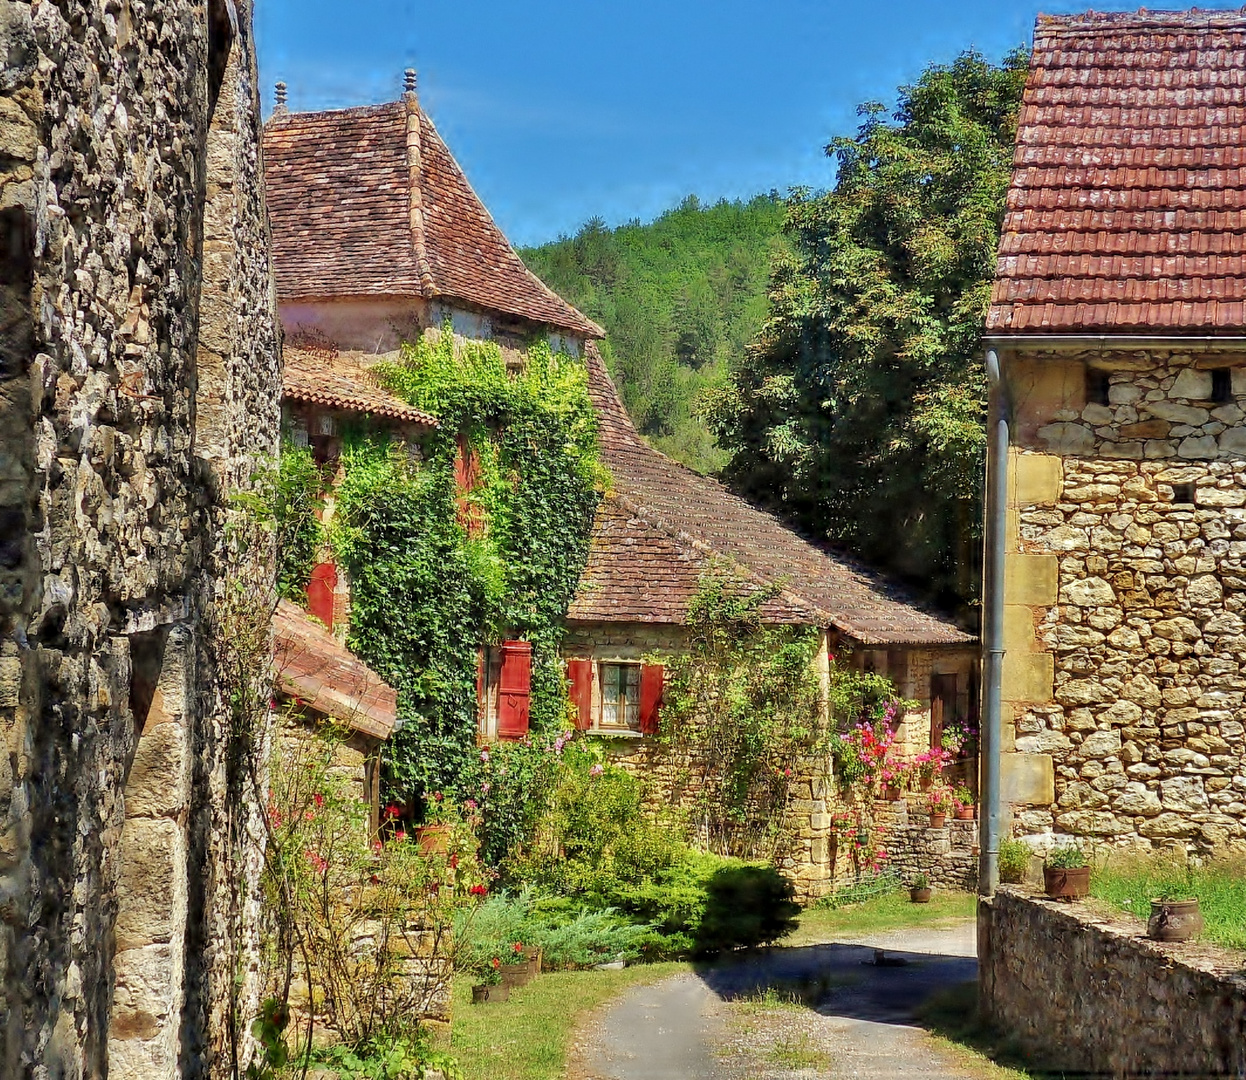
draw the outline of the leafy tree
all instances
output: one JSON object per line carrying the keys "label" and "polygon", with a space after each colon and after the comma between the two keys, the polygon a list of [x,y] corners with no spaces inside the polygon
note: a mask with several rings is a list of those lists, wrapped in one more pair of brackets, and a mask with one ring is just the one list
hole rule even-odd
{"label": "leafy tree", "polygon": [[771,257],[781,246],[783,206],[775,194],[743,201],[702,205],[693,195],[651,223],[632,222],[610,230],[599,217],[588,221],[575,236],[522,252],[526,261],[547,283],[608,329],[603,354],[629,412],[640,431],[660,449],[700,472],[716,471],[726,461],[699,412],[698,402],[707,389],[720,384],[760,329],[766,312],[765,291]]}
{"label": "leafy tree", "polygon": [[944,602],[969,598],[979,525],[985,439],[985,379],[978,359],[1028,57],[1019,49],[997,66],[969,51],[949,66],[929,66],[914,85],[901,87],[897,109],[889,121],[878,102],[861,106],[862,124],[856,136],[835,138],[826,149],[838,166],[835,188],[820,195],[798,190],[788,199],[785,229],[793,250],[776,260],[770,284],[770,312],[759,339],[707,407],[718,444],[733,455],[725,475],[744,492],[792,516],[810,531],[847,545],[869,561],[929,584]]}

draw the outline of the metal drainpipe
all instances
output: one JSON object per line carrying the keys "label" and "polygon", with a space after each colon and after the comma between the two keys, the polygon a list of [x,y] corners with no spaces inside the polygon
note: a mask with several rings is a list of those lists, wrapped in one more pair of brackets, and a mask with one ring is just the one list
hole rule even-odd
{"label": "metal drainpipe", "polygon": [[1005,385],[996,349],[986,350],[985,361],[989,388],[988,411],[988,447],[986,471],[983,636],[984,715],[981,730],[980,755],[980,829],[979,894],[985,896],[993,895],[999,880],[998,866],[1001,810],[1000,799],[1000,754],[1002,738],[1001,684],[1002,680],[1004,595],[1007,498],[1007,469],[1009,445],[1009,423]]}

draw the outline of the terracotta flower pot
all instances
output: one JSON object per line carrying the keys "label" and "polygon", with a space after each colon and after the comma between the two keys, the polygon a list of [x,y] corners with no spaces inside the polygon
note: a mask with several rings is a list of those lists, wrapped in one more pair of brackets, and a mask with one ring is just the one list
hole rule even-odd
{"label": "terracotta flower pot", "polygon": [[1151,899],[1151,914],[1147,926],[1147,936],[1154,940],[1169,942],[1185,941],[1200,934],[1205,929],[1198,898],[1170,901]]}
{"label": "terracotta flower pot", "polygon": [[416,831],[416,840],[418,848],[421,854],[428,855],[444,853],[448,850],[451,831],[450,826],[445,824],[430,824],[418,827]]}
{"label": "terracotta flower pot", "polygon": [[965,821],[971,821],[975,819],[975,807],[964,807],[956,810],[955,814],[956,820]]}
{"label": "terracotta flower pot", "polygon": [[932,895],[932,890],[930,887],[918,888],[915,887],[910,889],[910,900],[914,903],[929,903]]}
{"label": "terracotta flower pot", "polygon": [[929,827],[935,829],[944,827],[946,823],[946,814],[942,813],[931,813],[929,819]]}
{"label": "terracotta flower pot", "polygon": [[1067,899],[1080,899],[1088,895],[1090,868],[1087,866],[1078,868],[1064,868],[1044,867],[1044,880],[1046,893],[1049,897]]}
{"label": "terracotta flower pot", "polygon": [[900,789],[892,786],[888,786],[883,789],[882,796],[883,800],[889,802],[895,802],[900,800],[902,796]]}
{"label": "terracotta flower pot", "polygon": [[497,984],[477,984],[472,987],[472,1004],[498,1003],[508,1001],[511,987],[503,983]]}

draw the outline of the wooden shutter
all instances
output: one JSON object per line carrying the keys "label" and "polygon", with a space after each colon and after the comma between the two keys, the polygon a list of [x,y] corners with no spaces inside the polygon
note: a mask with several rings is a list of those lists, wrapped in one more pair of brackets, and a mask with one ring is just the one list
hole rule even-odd
{"label": "wooden shutter", "polygon": [[947,723],[957,719],[956,712],[958,689],[958,682],[956,674],[937,674],[932,676],[931,685],[931,748],[941,748],[944,728]]}
{"label": "wooden shutter", "polygon": [[570,701],[576,710],[575,725],[579,730],[585,730],[591,727],[592,721],[591,713],[593,661],[585,659],[572,659],[567,662],[567,672],[570,685]]}
{"label": "wooden shutter", "polygon": [[499,682],[498,713],[498,738],[506,740],[520,740],[527,736],[529,729],[530,688],[531,676],[531,643],[520,641],[508,641],[501,644],[502,661]]}
{"label": "wooden shutter", "polygon": [[639,698],[639,716],[641,734],[655,734],[659,731],[660,711],[664,685],[664,666],[646,664],[641,667]]}
{"label": "wooden shutter", "polygon": [[480,508],[471,500],[470,496],[481,484],[481,472],[478,455],[464,435],[460,435],[457,440],[457,447],[454,465],[455,477],[457,518],[460,525],[472,536],[478,535],[482,530],[483,520]]}
{"label": "wooden shutter", "polygon": [[307,589],[308,610],[310,614],[321,621],[331,631],[334,624],[334,596],[337,583],[337,573],[335,565],[330,561],[318,565],[313,569]]}

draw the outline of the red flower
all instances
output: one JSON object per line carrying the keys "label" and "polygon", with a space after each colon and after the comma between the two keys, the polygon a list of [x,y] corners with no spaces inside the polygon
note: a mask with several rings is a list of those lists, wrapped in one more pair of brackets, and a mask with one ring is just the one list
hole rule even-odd
{"label": "red flower", "polygon": [[324,796],[320,793],[315,793],[313,796],[313,800],[316,807],[319,808],[323,807],[324,801]]}
{"label": "red flower", "polygon": [[501,964],[500,959],[496,957],[491,960],[492,965],[495,969],[500,968]]}
{"label": "red flower", "polygon": [[394,840],[401,842],[406,840],[407,836],[404,830],[398,829],[394,834]]}
{"label": "red flower", "polygon": [[459,864],[459,856],[456,854],[452,854],[449,859],[449,865],[451,869],[456,869]]}
{"label": "red flower", "polygon": [[390,804],[385,808],[384,815],[385,819],[396,819],[400,817],[402,812],[400,807],[395,804]]}
{"label": "red flower", "polygon": [[516,954],[522,953],[523,949],[522,943],[517,941],[513,943],[512,948]]}
{"label": "red flower", "polygon": [[470,895],[484,897],[487,893],[487,888],[482,884],[477,884],[470,887],[468,891]]}

